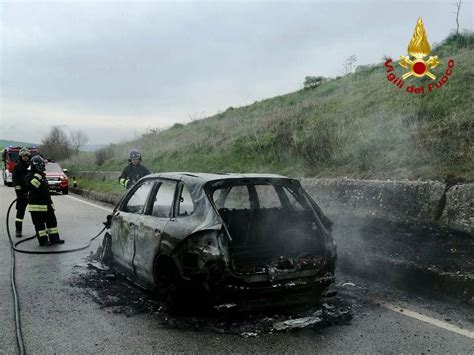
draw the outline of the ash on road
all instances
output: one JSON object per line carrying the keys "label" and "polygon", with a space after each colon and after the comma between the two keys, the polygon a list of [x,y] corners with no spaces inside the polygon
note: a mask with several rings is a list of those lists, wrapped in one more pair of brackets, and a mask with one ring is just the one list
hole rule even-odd
{"label": "ash on road", "polygon": [[280,331],[294,331],[309,328],[320,330],[328,326],[338,324],[348,324],[352,317],[353,303],[347,302],[339,297],[330,297],[319,306],[301,306],[288,309],[268,309],[258,312],[234,312],[233,304],[225,304],[212,309],[196,307],[187,307],[181,311],[167,312],[165,307],[154,293],[135,287],[126,279],[119,274],[111,272],[108,268],[95,267],[90,262],[87,269],[71,277],[71,285],[82,289],[95,302],[105,311],[123,314],[129,317],[140,313],[153,314],[161,324],[181,329],[192,330],[204,330],[224,334],[240,335],[244,337],[255,336],[262,334],[269,334]]}

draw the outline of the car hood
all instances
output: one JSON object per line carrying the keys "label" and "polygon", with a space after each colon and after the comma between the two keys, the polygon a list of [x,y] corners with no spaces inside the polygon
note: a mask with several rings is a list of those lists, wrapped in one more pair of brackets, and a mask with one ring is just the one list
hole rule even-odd
{"label": "car hood", "polygon": [[64,174],[58,173],[45,173],[45,176],[48,177],[55,177],[66,178],[68,177]]}

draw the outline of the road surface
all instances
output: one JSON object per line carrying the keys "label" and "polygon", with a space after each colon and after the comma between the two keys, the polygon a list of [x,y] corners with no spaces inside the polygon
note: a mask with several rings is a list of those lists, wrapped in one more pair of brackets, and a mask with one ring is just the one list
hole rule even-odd
{"label": "road surface", "polygon": [[[167,314],[150,297],[112,274],[87,269],[85,259],[100,243],[100,237],[89,250],[71,254],[49,255],[37,255],[17,254],[17,283],[21,305],[23,333],[27,353],[127,353],[182,352],[339,353],[372,353],[376,352],[417,353],[474,353],[474,308],[453,300],[428,298],[400,291],[365,280],[359,280],[346,275],[338,275],[338,303],[352,314],[352,320],[334,321],[336,324],[287,332],[268,331],[268,327],[262,326],[278,319],[301,316],[286,309],[284,316],[276,310],[268,315],[250,314],[243,320],[215,319],[197,315],[175,317]],[[110,207],[72,195],[68,196],[53,195],[61,236],[67,243],[53,248],[70,248],[86,244],[88,239],[99,231]],[[12,291],[10,287],[10,253],[5,226],[6,209],[15,196],[13,188],[0,186],[1,212],[0,245],[0,353],[16,353]],[[25,219],[25,235],[33,235],[31,220],[28,214]],[[39,249],[35,240],[21,245],[26,249]],[[328,302],[329,308],[338,307],[336,303]],[[14,215],[9,219],[13,229]]]}

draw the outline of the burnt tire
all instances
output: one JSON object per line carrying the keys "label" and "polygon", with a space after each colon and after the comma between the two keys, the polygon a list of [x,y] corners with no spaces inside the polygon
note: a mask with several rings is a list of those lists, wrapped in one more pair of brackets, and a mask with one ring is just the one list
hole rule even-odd
{"label": "burnt tire", "polygon": [[159,298],[162,302],[167,311],[176,311],[182,302],[180,291],[180,278],[179,273],[173,261],[169,259],[162,259],[155,267],[155,274],[156,292]]}
{"label": "burnt tire", "polygon": [[319,289],[320,288],[311,290],[311,303],[314,305],[319,306],[324,302],[323,298],[323,294],[326,289],[327,288]]}

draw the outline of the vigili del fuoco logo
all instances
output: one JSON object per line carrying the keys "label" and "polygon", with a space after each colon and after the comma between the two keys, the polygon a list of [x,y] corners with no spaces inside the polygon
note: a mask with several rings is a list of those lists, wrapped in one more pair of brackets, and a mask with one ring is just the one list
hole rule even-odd
{"label": "vigili del fuoco logo", "polygon": [[449,59],[445,70],[439,80],[434,70],[440,63],[437,55],[429,57],[431,50],[421,16],[417,22],[413,36],[408,46],[408,52],[409,56],[400,56],[399,65],[408,70],[401,77],[397,77],[394,73],[394,68],[392,59],[388,58],[385,63],[388,81],[392,83],[401,90],[405,87],[405,80],[410,77],[421,78],[425,76],[429,77],[433,82],[424,85],[418,86],[414,84],[406,86],[406,91],[410,93],[421,94],[439,89],[447,82],[453,73],[453,69],[455,64],[453,59]]}

